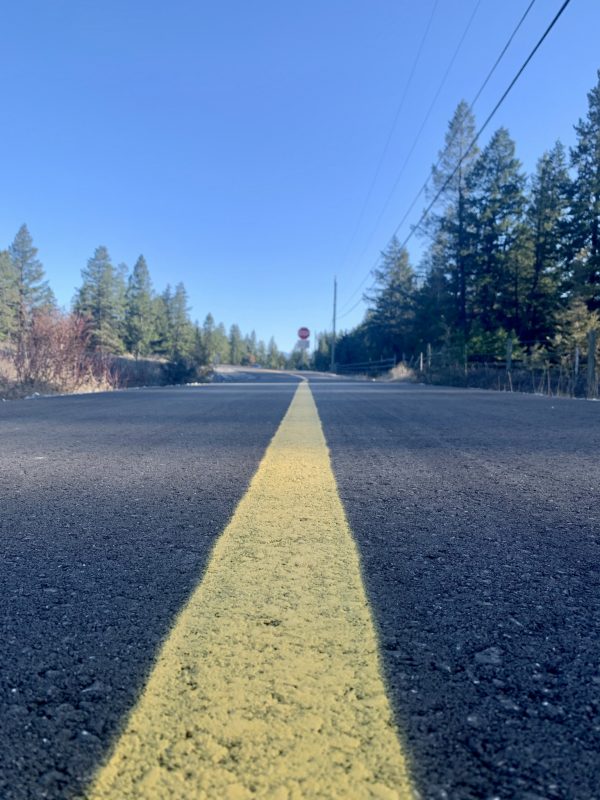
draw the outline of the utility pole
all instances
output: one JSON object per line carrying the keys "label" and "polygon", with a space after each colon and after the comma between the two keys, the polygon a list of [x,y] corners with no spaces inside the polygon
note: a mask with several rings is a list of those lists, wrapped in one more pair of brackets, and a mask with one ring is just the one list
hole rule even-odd
{"label": "utility pole", "polygon": [[333,372],[335,371],[335,351],[336,329],[337,300],[337,278],[335,275],[334,280],[333,307],[333,327],[331,347],[331,362],[330,371]]}

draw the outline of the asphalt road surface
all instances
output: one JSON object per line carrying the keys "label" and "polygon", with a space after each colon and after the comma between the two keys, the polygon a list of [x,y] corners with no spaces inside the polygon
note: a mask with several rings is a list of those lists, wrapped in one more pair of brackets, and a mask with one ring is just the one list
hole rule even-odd
{"label": "asphalt road surface", "polygon": [[[586,800],[600,797],[600,482],[599,477],[600,407],[597,403],[417,386],[312,379],[310,384],[330,451],[339,493],[360,555],[363,581],[378,634],[382,666],[399,736],[417,794],[424,798],[502,798]],[[153,668],[159,647],[206,570],[213,546],[234,513],[296,391],[297,379],[265,373],[259,379],[203,386],[12,402],[0,405],[0,584],[2,588],[0,668],[0,798],[82,798],[96,769],[106,759]]]}

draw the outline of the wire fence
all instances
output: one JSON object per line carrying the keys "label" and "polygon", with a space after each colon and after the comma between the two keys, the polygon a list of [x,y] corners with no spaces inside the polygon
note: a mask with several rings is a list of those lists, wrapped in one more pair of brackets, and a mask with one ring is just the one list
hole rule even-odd
{"label": "wire fence", "polygon": [[338,374],[359,374],[372,376],[384,374],[394,368],[397,362],[395,357],[381,359],[373,361],[359,362],[344,364],[336,364],[334,371]]}
{"label": "wire fence", "polygon": [[435,350],[429,346],[417,356],[412,357],[406,363],[425,382],[498,389],[508,391],[524,391],[559,396],[598,398],[599,394],[598,368],[599,360],[597,331],[591,330],[580,344],[550,344],[545,348],[534,342],[515,342],[510,336],[506,339],[504,353],[469,352],[468,347],[447,347]]}

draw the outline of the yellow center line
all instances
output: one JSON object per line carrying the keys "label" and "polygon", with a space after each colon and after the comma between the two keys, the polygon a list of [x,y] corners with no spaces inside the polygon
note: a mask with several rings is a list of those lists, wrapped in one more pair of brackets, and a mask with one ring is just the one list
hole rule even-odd
{"label": "yellow center line", "polygon": [[180,614],[108,761],[99,771],[86,796],[91,800],[192,798],[214,800],[333,798],[413,798],[405,760],[397,736],[380,669],[377,640],[361,577],[358,555],[339,496],[318,414],[308,383],[302,383],[229,525],[216,544],[203,579]]}

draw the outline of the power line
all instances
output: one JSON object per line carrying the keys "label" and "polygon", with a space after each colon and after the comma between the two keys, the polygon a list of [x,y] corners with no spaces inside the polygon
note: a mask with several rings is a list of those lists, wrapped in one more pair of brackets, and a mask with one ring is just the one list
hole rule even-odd
{"label": "power line", "polygon": [[[572,0],[564,0],[562,5],[496,104],[476,134],[457,164],[454,170],[437,192],[415,225],[401,244],[401,247],[406,247],[416,230],[420,227],[439,198],[454,178],[464,161],[473,149],[478,140],[536,53]],[[471,108],[478,98],[504,55],[514,36],[536,0],[532,0],[479,90],[469,108]],[[391,238],[396,235],[408,217],[419,198],[427,188],[430,178],[428,178],[422,186],[397,226]],[[339,316],[344,318],[360,304],[362,297],[347,311]],[[373,267],[363,281],[363,285],[372,271]],[[440,165],[441,155],[436,164]]]}
{"label": "power line", "polygon": [[[477,101],[506,53],[516,34],[522,25],[528,15],[536,0],[531,0],[528,6],[518,22],[506,43],[473,99],[469,105],[469,110],[472,111]],[[409,216],[421,195],[425,192],[431,179],[431,174],[434,173],[441,163],[444,153],[452,144],[458,132],[455,132],[454,136],[446,146],[440,153],[437,160],[430,174],[413,200],[393,232],[393,236],[397,234]]]}
{"label": "power line", "polygon": [[531,1],[514,29],[495,62],[482,84],[474,98],[470,104],[470,108],[473,108],[502,59],[506,53],[516,34],[522,25],[536,1],[537,0],[531,0]]}
{"label": "power line", "polygon": [[[519,20],[497,58],[470,104],[468,109],[471,111],[505,55],[516,34],[522,25],[536,1],[537,0],[531,0],[525,11]],[[393,235],[396,235],[399,230],[409,216],[420,197],[426,190],[431,179],[431,172],[396,227]],[[355,290],[349,297],[345,305],[357,294],[367,281],[374,267],[372,267]],[[433,168],[432,173],[438,168],[442,160],[444,151],[442,151],[439,155],[436,163]],[[453,138],[444,149],[446,149],[451,145],[454,140]],[[359,303],[355,303],[352,307],[352,311]],[[361,258],[366,250],[366,246],[361,254]],[[379,217],[376,228],[379,223]],[[351,312],[347,312],[343,316]]]}
{"label": "power line", "polygon": [[468,20],[465,28],[444,73],[427,111],[424,117],[391,189],[387,196],[382,209],[362,251],[358,260],[360,261],[370,244],[375,234],[401,179],[419,141],[422,133],[427,123],[439,97],[469,31],[479,8],[481,4],[482,0],[477,0],[474,8]]}
{"label": "power line", "polygon": [[479,138],[506,98],[532,59],[539,48],[551,31],[560,17],[569,5],[572,0],[564,0],[563,4],[536,44],[482,125],[479,129],[465,152],[459,160],[454,170],[438,191],[421,216],[417,224],[412,229],[400,246],[405,247],[427,216],[443,192],[456,175],[466,157],[467,157],[477,142]]}
{"label": "power line", "polygon": [[398,106],[395,113],[391,127],[378,162],[365,199],[359,214],[358,219],[342,261],[342,265],[347,260],[348,254],[359,230],[367,207],[378,178],[386,156],[409,90],[412,84],[413,79],[439,3],[439,0],[435,0],[416,54]]}

